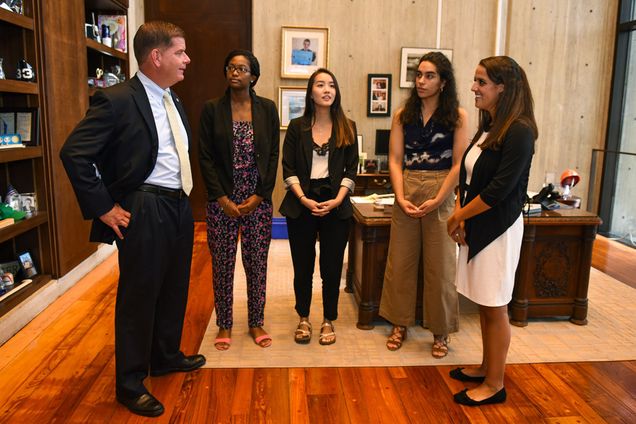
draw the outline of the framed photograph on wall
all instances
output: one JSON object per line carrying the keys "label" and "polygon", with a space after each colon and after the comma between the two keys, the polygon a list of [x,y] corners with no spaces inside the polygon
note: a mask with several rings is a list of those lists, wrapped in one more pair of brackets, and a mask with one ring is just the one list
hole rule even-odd
{"label": "framed photograph on wall", "polygon": [[281,86],[279,89],[279,97],[278,106],[281,129],[286,129],[292,119],[302,116],[305,109],[305,103],[306,87],[301,87]]}
{"label": "framed photograph on wall", "polygon": [[328,67],[328,57],[329,29],[316,27],[303,27],[283,26],[281,38],[281,78],[307,79],[317,69],[323,67]]}
{"label": "framed photograph on wall", "polygon": [[415,48],[403,47],[401,50],[400,75],[400,88],[410,88],[414,86],[415,77],[420,58],[425,54],[429,52],[438,51],[444,54],[452,63],[452,50],[448,49],[420,48]]}
{"label": "framed photograph on wall", "polygon": [[35,146],[39,144],[39,133],[38,108],[6,108],[0,108],[0,136],[12,134],[19,134],[22,144],[29,146]]}
{"label": "framed photograph on wall", "polygon": [[368,74],[368,81],[367,85],[368,89],[367,104],[367,117],[385,117],[390,116],[391,110],[391,74]]}

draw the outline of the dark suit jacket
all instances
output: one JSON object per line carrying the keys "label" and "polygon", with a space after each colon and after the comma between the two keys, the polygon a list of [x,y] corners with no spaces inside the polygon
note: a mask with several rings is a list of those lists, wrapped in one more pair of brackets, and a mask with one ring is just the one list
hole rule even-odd
{"label": "dark suit jacket", "polygon": [[515,121],[510,127],[504,137],[501,147],[497,150],[487,149],[482,151],[473,168],[470,185],[466,186],[466,172],[464,164],[466,156],[471,148],[480,148],[472,144],[463,155],[460,171],[460,198],[463,206],[478,196],[492,208],[465,221],[466,242],[469,248],[468,261],[508,229],[518,218],[521,213],[525,201],[532,157],[534,152],[534,136],[531,129]]}
{"label": "dark suit jacket", "polygon": [[[112,243],[116,237],[111,228],[102,223],[99,217],[113,208],[114,204],[122,202],[126,195],[142,185],[154,168],[158,152],[158,136],[150,104],[145,90],[140,80],[136,76],[127,81],[103,90],[99,90],[92,96],[90,106],[84,118],[70,134],[59,153],[78,200],[80,208],[85,219],[93,219],[90,240],[99,242]],[[172,90],[174,102],[183,122],[190,141],[191,133],[183,106]]]}
{"label": "dark suit jacket", "polygon": [[[309,192],[312,163],[313,143],[310,118],[300,117],[291,121],[288,127],[283,146],[283,178],[286,179],[291,176],[298,176],[303,193]],[[335,134],[333,130],[329,142],[329,157],[328,162],[329,176],[332,192],[336,195],[340,187],[342,179],[346,177],[354,181],[357,175],[358,161],[357,140],[352,145],[341,148],[336,148]],[[279,210],[282,215],[292,218],[299,217],[304,207],[290,189],[285,196]],[[340,219],[350,218],[353,214],[349,196],[347,196],[336,211]],[[356,135],[355,123],[352,123],[354,132]]]}
{"label": "dark suit jacket", "polygon": [[[233,136],[230,94],[228,89],[224,96],[206,102],[202,111],[200,123],[199,157],[202,175],[206,185],[209,201],[214,201],[223,196],[230,196],[233,191]],[[280,141],[279,136],[280,127],[277,109],[271,100],[257,96],[252,90],[252,120],[255,150],[255,159],[259,174],[259,179],[256,189],[256,194],[271,202],[271,198],[275,183],[278,163]]]}

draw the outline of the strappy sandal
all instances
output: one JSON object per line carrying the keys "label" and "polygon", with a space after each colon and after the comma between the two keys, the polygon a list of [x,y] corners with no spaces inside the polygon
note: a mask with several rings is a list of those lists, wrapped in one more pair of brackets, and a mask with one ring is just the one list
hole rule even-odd
{"label": "strappy sandal", "polygon": [[[334,327],[332,323],[328,321],[324,321],[321,326],[321,330],[319,338],[319,343],[322,345],[330,345],[336,343],[336,335],[334,331]],[[324,330],[328,329],[332,330],[328,332]]]}
{"label": "strappy sandal", "polygon": [[[266,348],[272,345],[272,337],[268,334],[265,331],[262,327],[252,327],[248,330],[253,339],[255,344],[256,344],[262,348]],[[263,331],[263,334],[259,336],[255,335],[257,329]]]}
{"label": "strappy sandal", "polygon": [[[231,345],[231,335],[231,329],[225,329],[219,328],[219,331],[216,338],[215,337],[214,345],[217,350],[221,351],[225,351],[229,349]],[[222,331],[228,334],[226,335],[230,337],[221,337],[221,336]]]}
{"label": "strappy sandal", "polygon": [[444,358],[448,353],[448,345],[450,342],[450,337],[441,335],[434,335],[434,341],[432,347],[432,356],[437,359]]}
{"label": "strappy sandal", "polygon": [[307,318],[302,318],[300,321],[294,334],[294,342],[301,344],[307,344],[311,341],[312,328],[311,324]]}
{"label": "strappy sandal", "polygon": [[216,338],[214,342],[214,345],[217,350],[221,351],[225,351],[229,349],[231,344],[231,338]]}
{"label": "strappy sandal", "polygon": [[407,335],[407,328],[402,326],[397,326],[393,325],[392,332],[387,340],[386,345],[387,349],[391,351],[395,351],[401,348],[404,340],[405,342]]}

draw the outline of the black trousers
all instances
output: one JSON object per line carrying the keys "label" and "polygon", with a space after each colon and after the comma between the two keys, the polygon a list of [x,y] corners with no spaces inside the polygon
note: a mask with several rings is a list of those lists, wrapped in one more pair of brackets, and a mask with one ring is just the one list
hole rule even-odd
{"label": "black trousers", "polygon": [[[342,271],[344,252],[348,239],[350,224],[350,219],[339,219],[335,210],[323,217],[312,216],[309,210],[304,208],[299,218],[287,218],[288,235],[294,271],[295,308],[300,317],[309,317],[312,294],[312,281],[316,254],[315,246],[319,235],[320,254],[319,263],[322,281],[323,315],[325,319],[336,320],[338,316],[338,309],[339,289]],[[308,196],[319,202],[331,198],[331,194],[319,196],[309,192]]]}
{"label": "black trousers", "polygon": [[180,350],[180,345],[188,292],[194,233],[192,211],[187,197],[178,198],[138,191],[129,194],[121,206],[132,213],[128,228],[123,230],[124,240],[117,240],[120,273],[115,310],[115,335],[116,389],[119,396],[135,397],[148,392],[142,383],[150,369],[166,367],[182,358],[183,354]]}

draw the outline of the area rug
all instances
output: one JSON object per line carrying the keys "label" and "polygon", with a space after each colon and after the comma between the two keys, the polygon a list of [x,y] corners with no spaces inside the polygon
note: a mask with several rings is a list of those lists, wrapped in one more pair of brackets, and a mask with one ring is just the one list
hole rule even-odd
{"label": "area rug", "polygon": [[[303,367],[371,367],[476,364],[481,361],[481,338],[476,307],[464,298],[460,305],[460,331],[451,335],[450,351],[446,358],[438,360],[430,356],[432,333],[421,326],[410,327],[407,340],[399,351],[391,352],[386,349],[385,342],[391,328],[389,324],[378,322],[374,329],[366,331],[356,328],[357,306],[353,295],[344,292],[344,277],[342,280],[338,320],[334,322],[338,341],[332,346],[320,346],[317,338],[322,316],[321,286],[317,262],[315,270],[313,299],[310,320],[314,327],[314,334],[310,344],[301,346],[293,341],[293,333],[299,320],[294,310],[293,277],[288,241],[273,239],[268,264],[267,304],[265,310],[265,328],[274,340],[269,348],[261,348],[253,342],[247,331],[247,309],[245,276],[240,259],[237,264],[235,285],[234,320],[232,343],[229,350],[222,352],[215,349],[214,341],[217,331],[214,312],[199,351],[207,357],[207,368],[280,368]],[[636,360],[636,290],[592,268],[589,291],[588,326],[578,326],[565,319],[531,319],[526,327],[512,327],[512,337],[508,363],[571,362]]]}

